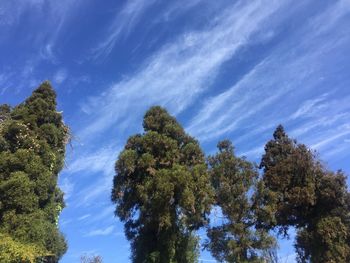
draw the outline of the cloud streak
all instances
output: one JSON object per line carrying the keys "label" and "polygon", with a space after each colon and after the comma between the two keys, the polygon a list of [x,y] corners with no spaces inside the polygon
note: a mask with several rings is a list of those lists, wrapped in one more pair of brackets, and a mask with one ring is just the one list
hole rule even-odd
{"label": "cloud streak", "polygon": [[[258,128],[250,122],[254,119],[259,119],[259,123],[268,122],[267,117],[271,117],[275,120],[279,118],[285,120],[296,119],[309,113],[325,100],[322,96],[314,100],[307,101],[298,111],[292,114],[289,108],[284,106],[286,99],[293,91],[300,96],[305,96],[311,90],[322,83],[322,74],[327,69],[329,52],[349,42],[349,38],[341,38],[337,41],[322,36],[337,27],[343,16],[343,12],[338,11],[342,6],[335,5],[317,17],[317,20],[326,20],[329,14],[340,14],[334,21],[333,26],[325,28],[321,31],[313,31],[314,21],[305,26],[295,33],[294,39],[298,39],[298,43],[285,41],[275,48],[272,53],[259,63],[231,87],[225,91],[207,100],[205,104],[193,118],[187,130],[198,137],[203,141],[213,139],[243,128]],[[274,113],[273,118],[270,113]]]}
{"label": "cloud streak", "polygon": [[[260,25],[266,21],[280,6],[281,1],[272,1],[268,6],[261,1],[248,2],[241,1],[229,9],[223,14],[218,15],[213,21],[212,25],[203,31],[190,31],[179,37],[170,44],[165,45],[147,60],[135,75],[112,85],[102,96],[92,98],[82,106],[83,111],[90,113],[93,120],[84,130],[80,131],[80,136],[85,138],[87,134],[95,134],[105,130],[116,123],[121,123],[128,117],[128,123],[132,123],[136,118],[140,117],[149,106],[156,104],[160,104],[167,107],[172,114],[178,114],[188,107],[203,91],[209,88],[210,84],[215,78],[221,66],[227,61],[242,47],[247,44],[252,34],[258,30]],[[133,112],[131,117],[129,112]]]}
{"label": "cloud streak", "polygon": [[106,35],[102,41],[92,51],[94,59],[105,58],[111,53],[118,40],[122,37],[127,37],[130,32],[139,22],[142,16],[147,10],[149,8],[157,2],[157,0],[129,0],[122,9],[116,16],[114,20],[111,24],[107,31]]}
{"label": "cloud streak", "polygon": [[106,236],[112,234],[112,231],[113,233],[115,227],[114,226],[110,226],[106,228],[92,230],[84,235],[87,237],[102,236]]}

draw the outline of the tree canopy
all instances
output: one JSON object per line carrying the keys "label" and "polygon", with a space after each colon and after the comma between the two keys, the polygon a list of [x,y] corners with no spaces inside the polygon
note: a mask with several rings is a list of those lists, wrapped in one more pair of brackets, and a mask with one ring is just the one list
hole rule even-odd
{"label": "tree canopy", "polygon": [[1,105],[0,110],[0,233],[13,240],[14,244],[20,243],[27,244],[27,247],[35,247],[34,251],[40,252],[38,256],[45,257],[46,262],[57,262],[66,250],[67,246],[64,238],[58,229],[58,217],[64,206],[63,194],[57,185],[57,177],[64,164],[65,147],[69,135],[67,126],[63,123],[61,114],[56,109],[56,95],[49,82],[44,82],[33,92],[31,96],[22,103],[12,109],[7,105]]}
{"label": "tree canopy", "polygon": [[256,229],[256,216],[253,207],[253,201],[249,192],[254,190],[259,175],[255,165],[243,158],[236,157],[234,153],[234,149],[230,141],[226,140],[218,143],[219,152],[215,155],[208,158],[209,166],[209,172],[215,193],[216,206],[220,208],[223,218],[221,219],[222,223],[217,224],[208,228],[208,234],[209,240],[206,245],[216,259],[221,262],[234,262],[238,263],[247,262],[266,262],[266,255],[275,245],[275,240],[263,229]]}
{"label": "tree canopy", "polygon": [[345,175],[341,171],[333,172],[327,170],[315,154],[305,146],[289,138],[282,126],[278,126],[273,136],[274,138],[265,145],[265,153],[262,158],[260,166],[263,170],[262,179],[259,183],[259,190],[256,195],[256,201],[260,204],[258,212],[260,228],[271,229],[277,228],[285,234],[290,226],[297,227],[297,236],[295,245],[299,262],[350,262],[350,224],[350,196],[347,188]]}
{"label": "tree canopy", "polygon": [[[347,187],[345,175],[341,170],[335,172],[328,170],[314,151],[290,138],[281,125],[277,127],[271,140],[267,142],[259,167],[245,158],[236,157],[231,141],[225,140],[218,143],[218,153],[206,158],[197,140],[186,133],[178,121],[163,108],[156,105],[147,111],[143,120],[143,133],[129,137],[115,164],[115,172],[111,197],[116,206],[115,213],[124,224],[126,237],[131,242],[132,262],[137,263],[198,263],[200,240],[195,231],[206,226],[208,238],[204,245],[219,262],[245,263],[276,262],[275,253],[277,245],[271,231],[277,230],[283,237],[287,236],[290,226],[296,229],[295,247],[299,262],[324,263],[350,262],[350,194]],[[64,166],[65,146],[69,139],[69,131],[57,109],[55,92],[49,82],[44,82],[19,106],[0,105],[0,262],[57,263],[66,250],[67,245],[64,237],[58,228],[59,215],[64,206],[63,194],[57,185],[58,174]],[[209,220],[213,207],[219,210],[220,219],[209,225]],[[98,256],[80,258],[85,262],[101,262],[102,258]]]}
{"label": "tree canopy", "polygon": [[198,243],[193,231],[206,224],[208,220],[208,216],[212,202],[212,190],[209,179],[204,155],[197,141],[185,133],[180,124],[162,108],[157,106],[149,109],[145,115],[143,123],[144,133],[131,136],[128,140],[116,163],[116,174],[112,191],[112,199],[116,204],[115,214],[125,223],[125,234],[132,244],[132,262],[197,262]]}

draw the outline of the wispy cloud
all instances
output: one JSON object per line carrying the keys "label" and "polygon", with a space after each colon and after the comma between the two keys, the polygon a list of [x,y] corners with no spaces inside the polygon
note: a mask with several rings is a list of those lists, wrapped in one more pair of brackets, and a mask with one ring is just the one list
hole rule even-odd
{"label": "wispy cloud", "polygon": [[92,216],[90,215],[92,214],[86,214],[78,218],[78,221],[81,221],[86,219]]}
{"label": "wispy cloud", "polygon": [[46,63],[57,66],[61,63],[60,57],[55,54],[59,52],[58,41],[66,32],[69,23],[76,14],[77,11],[82,9],[83,5],[90,1],[75,0],[77,1],[65,0],[58,1],[48,0],[28,0],[24,1],[16,0],[11,1],[0,1],[0,31],[5,33],[0,35],[0,43],[3,36],[12,37],[12,39],[6,41],[18,41],[13,37],[17,34],[6,34],[6,31],[15,32],[20,32],[21,39],[25,39],[26,43],[25,48],[17,49],[17,56],[21,58],[19,62],[11,59],[7,64],[5,69],[2,69],[3,73],[8,75],[6,85],[11,91],[17,93],[24,89],[32,89],[38,86],[40,82],[47,79],[51,75],[56,84],[62,83],[67,77],[67,72],[56,68],[52,69],[53,73],[49,73],[47,68],[42,70],[42,65]]}
{"label": "wispy cloud", "polygon": [[112,182],[114,174],[110,174],[109,176],[105,176],[96,180],[95,180],[88,186],[82,189],[75,197],[75,206],[77,207],[95,205],[97,199],[103,195],[104,199],[109,199],[112,186]]}
{"label": "wispy cloud", "polygon": [[293,119],[295,119],[299,117],[304,116],[312,111],[315,111],[315,108],[322,102],[326,99],[327,95],[328,94],[324,94],[314,99],[309,100],[305,101],[302,105],[291,117]]}
{"label": "wispy cloud", "polygon": [[[322,74],[325,69],[324,65],[328,65],[327,54],[339,46],[344,45],[349,42],[349,38],[342,38],[336,41],[330,40],[324,37],[320,43],[319,38],[326,32],[313,31],[313,23],[308,24],[295,33],[294,39],[298,39],[298,43],[291,41],[285,41],[275,48],[271,54],[258,64],[230,88],[220,94],[208,99],[197,115],[194,117],[187,130],[196,135],[202,140],[209,140],[229,133],[239,128],[251,126],[252,119],[258,119],[260,124],[264,120],[268,121],[267,117],[290,119],[290,108],[285,106],[284,102],[286,97],[291,95],[292,92],[305,95],[309,91],[322,83]],[[320,103],[325,99],[321,97],[315,100],[309,101],[293,115],[292,119],[300,116],[314,110],[317,103]],[[334,10],[342,6],[333,6],[317,17],[320,19],[326,20],[329,13],[336,13]],[[342,16],[340,14],[336,22],[333,26],[338,26]],[[326,30],[333,30],[332,26]],[[270,113],[275,113],[272,117]],[[302,85],[302,89],[298,88]]]}
{"label": "wispy cloud", "polygon": [[264,147],[265,146],[262,145],[241,153],[240,151],[239,154],[240,155],[241,155],[253,160],[258,158],[261,157],[264,152]]}
{"label": "wispy cloud", "polygon": [[65,177],[60,184],[60,187],[63,192],[64,192],[64,196],[65,200],[68,200],[71,196],[73,192],[74,188],[74,184],[66,177]]}
{"label": "wispy cloud", "polygon": [[[92,113],[93,122],[81,131],[80,137],[101,132],[117,122],[121,123],[128,117],[128,123],[133,123],[135,117],[139,118],[149,105],[160,104],[165,106],[174,114],[180,113],[196,98],[205,90],[209,88],[210,84],[215,78],[221,65],[228,60],[243,46],[247,43],[251,35],[258,30],[260,25],[281,5],[281,1],[272,1],[268,6],[261,1],[247,2],[241,1],[214,19],[212,25],[203,31],[189,31],[170,44],[165,45],[162,49],[149,58],[135,75],[125,79],[111,86],[102,96],[90,98],[83,106],[84,111]],[[129,112],[133,112],[131,117]]]}
{"label": "wispy cloud", "polygon": [[318,138],[316,138],[316,144],[315,142],[312,146],[311,144],[311,148],[319,150],[331,143],[335,142],[334,141],[339,139],[349,134],[350,134],[350,125],[348,124],[344,124],[346,125],[342,125],[336,129],[331,133],[323,134]]}
{"label": "wispy cloud", "polygon": [[[348,102],[350,98],[349,96],[344,96],[346,97],[333,99],[329,98],[326,101],[322,98],[316,98],[308,101],[299,108],[296,113],[303,113],[298,115],[298,119],[308,119],[305,121],[295,129],[291,130],[290,134],[295,137],[301,136],[310,132],[316,129],[322,128],[324,132],[328,129],[332,129],[338,125],[342,123],[347,123],[350,119],[350,106]],[[311,107],[306,110],[307,105],[312,104],[312,101],[317,103]],[[294,115],[293,113],[292,119]]]}
{"label": "wispy cloud", "polygon": [[60,84],[62,83],[67,79],[68,75],[68,73],[66,69],[60,69],[54,74],[53,79],[53,80],[56,84]]}
{"label": "wispy cloud", "polygon": [[[167,9],[163,12],[162,13],[160,17],[158,18],[156,22],[162,22],[171,20],[175,18],[179,15],[184,13],[196,7],[200,4],[204,4],[206,3],[200,0],[191,0],[193,1],[175,2],[170,2],[170,4]],[[216,1],[219,2],[221,1]]]}
{"label": "wispy cloud", "polygon": [[105,219],[108,218],[113,218],[115,209],[114,205],[110,205],[106,207],[100,207],[100,209],[99,213],[96,214],[91,216],[89,219],[89,222],[100,222]]}
{"label": "wispy cloud", "polygon": [[97,173],[101,172],[106,175],[113,173],[114,169],[114,163],[117,157],[119,151],[119,147],[107,147],[103,148],[96,152],[86,152],[81,156],[75,159],[70,163],[68,163],[65,172],[71,174],[82,172]]}
{"label": "wispy cloud", "polygon": [[26,10],[31,9],[32,11],[39,10],[44,2],[43,0],[28,0],[24,1],[18,0],[14,0],[12,1],[1,1],[0,4],[0,27],[3,26],[12,26],[18,23],[21,17]]}
{"label": "wispy cloud", "polygon": [[104,58],[110,54],[114,47],[117,41],[122,37],[126,37],[137,24],[140,20],[142,16],[148,8],[155,4],[157,0],[128,0],[125,5],[120,12],[119,11],[114,20],[107,31],[105,38],[93,49],[93,58],[96,59],[100,58]]}
{"label": "wispy cloud", "polygon": [[[99,196],[104,195],[109,196],[112,179],[114,175],[114,164],[121,147],[115,146],[113,143],[112,146],[102,148],[96,152],[83,148],[80,149],[81,156],[75,159],[70,162],[68,161],[67,167],[64,171],[63,178],[70,177],[73,181],[79,178],[86,177],[90,177],[89,180],[92,180],[92,183],[82,188],[74,194],[74,203],[76,207],[88,206],[94,203]],[[79,175],[76,179],[75,175]],[[73,153],[75,156],[77,153]]]}
{"label": "wispy cloud", "polygon": [[114,226],[110,226],[106,228],[92,230],[85,234],[86,237],[101,236],[106,236],[112,234],[113,230],[114,232],[115,227]]}

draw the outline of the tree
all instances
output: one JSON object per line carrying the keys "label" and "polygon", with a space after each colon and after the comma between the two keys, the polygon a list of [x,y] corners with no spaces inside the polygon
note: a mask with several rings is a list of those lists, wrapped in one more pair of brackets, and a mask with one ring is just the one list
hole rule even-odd
{"label": "tree", "polygon": [[323,169],[323,172],[316,182],[316,192],[317,200],[312,212],[312,216],[308,220],[308,224],[303,228],[299,229],[295,245],[299,258],[299,262],[350,262],[350,195],[347,190],[346,177],[341,171],[335,173]]}
{"label": "tree", "polygon": [[277,228],[286,235],[289,226],[296,227],[298,232],[295,245],[299,262],[350,262],[350,213],[350,198],[347,188],[345,175],[340,171],[336,173],[327,170],[318,159],[314,152],[310,151],[305,145],[299,144],[287,136],[282,126],[278,126],[274,134],[274,139],[268,142],[265,147],[265,151],[260,166],[263,170],[262,179],[259,183],[258,191],[255,197],[258,209],[259,227],[266,229]]}
{"label": "tree", "polygon": [[[316,175],[320,172],[319,165],[315,164],[314,154],[303,144],[299,144],[294,140],[290,139],[285,132],[283,127],[279,125],[273,135],[274,139],[268,142],[265,147],[265,153],[262,157],[260,165],[263,170],[263,178],[258,189],[262,190],[265,185],[268,191],[264,197],[264,211],[260,211],[262,217],[263,213],[266,220],[269,215],[269,227],[273,227],[278,226],[282,232],[286,233],[289,226],[303,227],[307,222],[308,215],[311,209],[315,205],[316,199],[315,185]],[[268,223],[265,219],[263,223]]]}
{"label": "tree", "polygon": [[206,224],[212,201],[212,193],[204,155],[197,141],[185,133],[180,124],[161,107],[156,106],[149,109],[144,117],[143,125],[145,132],[129,137],[124,149],[120,154],[116,163],[116,175],[113,182],[112,200],[116,205],[115,213],[125,224],[125,232],[132,245],[132,262],[196,262],[198,250],[198,243],[193,231]]}
{"label": "tree", "polygon": [[215,189],[216,205],[221,208],[223,219],[223,223],[216,226],[208,227],[208,239],[206,246],[217,260],[221,262],[233,262],[237,263],[248,262],[266,262],[266,257],[275,245],[275,240],[263,229],[256,230],[256,217],[253,208],[250,191],[253,191],[259,175],[255,166],[251,163],[243,158],[236,157],[234,153],[234,149],[230,141],[226,140],[218,143],[219,152],[215,155],[208,158],[209,166],[209,171],[213,187]]}
{"label": "tree", "polygon": [[0,107],[0,155],[0,232],[10,236],[14,241],[39,247],[39,251],[47,251],[41,256],[46,256],[46,262],[57,262],[66,250],[66,244],[64,238],[58,229],[58,216],[64,206],[63,195],[57,185],[58,172],[63,168],[65,149],[65,145],[69,136],[68,128],[63,123],[61,114],[56,109],[56,95],[49,82],[43,82],[25,102],[12,109],[5,105]]}
{"label": "tree", "polygon": [[0,262],[13,263],[33,263],[37,262],[37,259],[45,255],[46,251],[36,245],[23,243],[13,240],[10,236],[6,235],[0,233]]}

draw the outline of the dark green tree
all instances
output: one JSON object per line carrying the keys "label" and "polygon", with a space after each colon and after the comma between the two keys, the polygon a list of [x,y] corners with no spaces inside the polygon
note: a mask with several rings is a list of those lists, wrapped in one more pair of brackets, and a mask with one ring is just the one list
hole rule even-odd
{"label": "dark green tree", "polygon": [[323,173],[317,178],[316,185],[316,194],[317,198],[315,206],[313,207],[311,216],[308,218],[308,222],[305,227],[299,229],[295,245],[299,258],[299,262],[350,262],[350,195],[347,190],[346,177],[341,171],[335,173],[323,169]]}
{"label": "dark green tree", "polygon": [[206,224],[212,201],[212,190],[209,179],[204,155],[197,141],[185,133],[180,124],[162,108],[157,106],[149,109],[144,117],[143,125],[145,132],[129,137],[124,149],[120,154],[116,163],[116,175],[113,182],[112,200],[116,205],[115,213],[125,224],[125,232],[132,245],[132,261],[136,263],[153,262],[165,263],[196,262],[198,251],[198,241],[193,231]]}
{"label": "dark green tree", "polygon": [[219,262],[233,262],[237,263],[250,262],[266,262],[266,256],[271,249],[275,246],[275,240],[263,229],[256,229],[256,216],[253,209],[253,203],[250,192],[254,190],[259,175],[256,166],[243,158],[236,157],[234,153],[234,149],[230,141],[226,140],[218,143],[219,152],[215,155],[208,158],[209,166],[209,171],[213,187],[215,190],[216,206],[220,208],[223,217],[222,223],[215,226],[209,227],[207,232],[209,239],[205,245]]}
{"label": "dark green tree", "polygon": [[58,228],[58,216],[64,206],[63,195],[57,185],[57,177],[64,163],[65,146],[69,136],[68,128],[63,123],[61,114],[56,109],[56,95],[49,82],[43,82],[25,102],[12,109],[5,105],[0,107],[0,232],[10,236],[16,241],[35,245],[42,251],[46,250],[45,257],[46,262],[57,262],[66,250],[66,243]]}
{"label": "dark green tree", "polygon": [[270,228],[277,227],[286,235],[289,226],[304,227],[312,208],[316,202],[316,175],[320,172],[319,165],[316,165],[315,160],[314,153],[308,149],[305,145],[299,144],[294,140],[290,139],[285,132],[283,126],[278,126],[273,135],[274,139],[268,142],[265,147],[265,153],[262,157],[260,166],[263,170],[263,174],[262,181],[259,182],[258,192],[263,199],[263,206],[257,206],[263,208],[259,213],[260,218],[264,219],[261,223]]}
{"label": "dark green tree", "polygon": [[314,153],[305,146],[288,137],[282,126],[278,126],[274,134],[274,139],[266,144],[260,167],[264,169],[262,179],[259,183],[256,199],[259,221],[259,227],[266,229],[277,228],[285,234],[290,226],[296,227],[298,232],[295,245],[299,262],[313,262],[317,263],[336,262],[350,262],[350,238],[350,216],[349,212],[350,204],[345,175],[340,171],[336,173],[328,171],[322,164]]}

